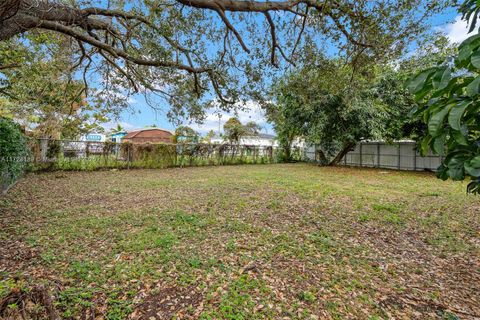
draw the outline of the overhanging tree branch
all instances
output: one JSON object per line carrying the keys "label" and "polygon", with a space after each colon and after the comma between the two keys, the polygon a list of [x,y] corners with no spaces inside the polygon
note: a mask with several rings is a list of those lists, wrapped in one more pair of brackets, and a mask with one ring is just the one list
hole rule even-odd
{"label": "overhanging tree branch", "polygon": [[[122,77],[135,90],[149,88],[148,83],[158,74],[162,81],[178,83],[180,95],[193,93],[200,99],[211,88],[223,103],[232,103],[241,93],[230,90],[229,85],[240,83],[236,71],[250,72],[254,81],[260,81],[264,49],[272,65],[280,66],[280,57],[292,65],[303,35],[309,32],[331,37],[347,53],[370,55],[383,54],[392,48],[396,38],[406,37],[412,29],[413,19],[407,19],[408,23],[402,24],[409,6],[395,6],[395,1],[379,0],[379,6],[371,6],[367,3],[350,0],[288,0],[284,1],[244,0],[172,0],[166,4],[162,1],[126,1],[132,5],[129,10],[103,8],[101,4],[97,6],[87,5],[81,0],[66,3],[62,0],[0,0],[0,42],[33,30],[46,30],[56,32],[76,40],[79,45],[76,49],[79,58],[72,65],[73,69],[97,64],[94,55],[102,61],[99,65],[104,68],[109,68]],[[255,30],[256,23],[248,26],[243,13],[256,13],[265,17],[266,23],[261,25],[262,30]],[[396,18],[397,9],[399,13],[397,21],[398,29],[391,28],[391,17]],[[238,54],[238,47],[248,54],[248,59]],[[257,36],[263,31],[269,32],[267,39]],[[296,24],[290,35],[287,23]],[[222,26],[211,20],[218,16]],[[265,43],[271,44],[271,50],[265,50]],[[292,34],[294,38],[282,40]],[[285,13],[289,16],[285,18],[280,13]],[[289,45],[290,57],[286,54]],[[202,14],[210,10],[213,14]],[[411,4],[418,1],[406,0]],[[184,75],[192,77],[185,80]]]}

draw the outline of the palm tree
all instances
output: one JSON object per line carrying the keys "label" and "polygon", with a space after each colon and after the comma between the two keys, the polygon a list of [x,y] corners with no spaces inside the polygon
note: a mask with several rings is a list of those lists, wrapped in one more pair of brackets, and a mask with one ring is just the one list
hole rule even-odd
{"label": "palm tree", "polygon": [[114,134],[119,133],[124,131],[124,129],[118,122],[116,127],[111,129],[112,134]]}

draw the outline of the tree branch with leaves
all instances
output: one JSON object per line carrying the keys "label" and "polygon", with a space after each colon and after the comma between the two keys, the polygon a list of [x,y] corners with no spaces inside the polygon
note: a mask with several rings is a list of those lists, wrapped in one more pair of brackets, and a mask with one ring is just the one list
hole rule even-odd
{"label": "tree branch with leaves", "polygon": [[[369,60],[387,59],[400,53],[408,41],[423,31],[425,18],[442,10],[450,1],[380,1],[375,7],[368,1],[329,1],[307,0],[273,1],[197,0],[125,1],[112,0],[108,2],[75,0],[70,2],[50,0],[4,0],[0,5],[0,41],[6,41],[33,33],[57,33],[69,38],[75,59],[71,64],[85,76],[79,77],[86,83],[98,82],[105,88],[113,86],[123,87],[127,94],[143,93],[156,95],[167,101],[173,107],[169,115],[173,117],[189,116],[200,119],[204,110],[212,99],[219,101],[225,109],[232,108],[238,101],[261,93],[262,80],[271,76],[276,69],[295,63],[300,57],[301,48],[308,46],[324,46],[326,37],[338,47],[352,64],[364,65]],[[0,61],[0,70],[15,67],[15,63],[9,64]],[[102,80],[88,80],[91,72]],[[420,6],[422,14],[419,18],[415,13]]]}

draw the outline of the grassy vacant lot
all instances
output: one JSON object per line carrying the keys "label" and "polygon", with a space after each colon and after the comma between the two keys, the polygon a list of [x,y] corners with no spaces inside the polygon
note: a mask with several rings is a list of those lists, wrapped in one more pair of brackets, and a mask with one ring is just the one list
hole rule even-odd
{"label": "grassy vacant lot", "polygon": [[[204,319],[381,319],[385,318],[408,319],[472,319],[480,316],[480,198],[464,195],[465,184],[439,181],[431,174],[343,168],[324,168],[303,164],[279,164],[146,170],[54,173],[31,175],[20,181],[0,203],[0,295],[3,299],[3,318],[18,315],[24,306],[30,314],[46,315],[45,308],[55,309],[62,318],[155,319],[183,318]],[[50,300],[45,290],[54,297]]]}

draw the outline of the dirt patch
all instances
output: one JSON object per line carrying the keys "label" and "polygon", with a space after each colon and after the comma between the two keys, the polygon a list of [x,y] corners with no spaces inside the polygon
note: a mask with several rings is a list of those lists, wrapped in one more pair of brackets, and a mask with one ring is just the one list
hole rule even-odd
{"label": "dirt patch", "polygon": [[200,292],[196,292],[197,288],[193,286],[184,288],[174,287],[162,288],[158,289],[158,292],[152,293],[147,296],[140,305],[138,305],[130,316],[131,319],[140,320],[171,319],[175,316],[176,319],[193,319],[198,318],[203,309],[203,294]]}
{"label": "dirt patch", "polygon": [[0,300],[0,319],[20,319],[24,320],[29,319],[44,319],[55,320],[59,319],[59,315],[54,305],[53,296],[51,291],[41,285],[37,285],[27,291],[19,288],[13,288],[9,294],[8,294]]}

